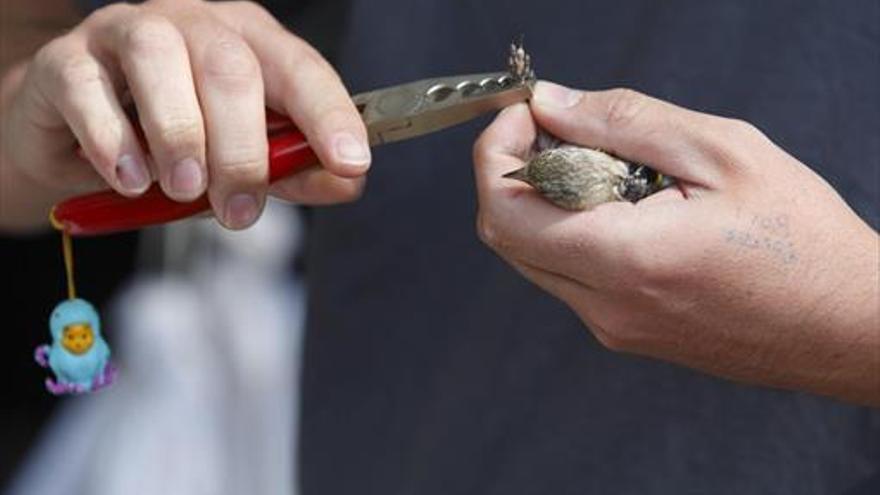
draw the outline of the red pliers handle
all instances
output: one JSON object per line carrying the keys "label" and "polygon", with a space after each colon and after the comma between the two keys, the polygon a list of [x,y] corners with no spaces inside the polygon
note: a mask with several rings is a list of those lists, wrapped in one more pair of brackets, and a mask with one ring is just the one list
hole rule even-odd
{"label": "red pliers handle", "polygon": [[[122,231],[170,222],[202,213],[211,207],[206,194],[192,202],[178,202],[167,197],[156,182],[144,194],[136,198],[126,198],[111,190],[102,191],[73,198],[59,203],[52,209],[50,220],[56,228],[68,231],[71,235],[80,236],[96,235]],[[267,121],[269,148],[269,179],[270,183],[318,163],[317,158],[303,135],[289,119],[267,110]]]}
{"label": "red pliers handle", "polygon": [[[452,126],[527,99],[531,94],[533,79],[516,77],[508,71],[426,79],[354,95],[352,99],[365,123],[371,146],[408,139]],[[164,195],[159,186],[155,184],[139,198],[126,198],[112,191],[104,191],[74,198],[61,202],[53,208],[50,219],[56,228],[65,230],[75,236],[88,236],[136,229],[186,218],[208,210],[210,206],[206,195],[190,203],[178,203]],[[316,156],[303,136],[290,120],[268,111],[267,122],[269,149],[269,181],[272,182],[318,163]]]}

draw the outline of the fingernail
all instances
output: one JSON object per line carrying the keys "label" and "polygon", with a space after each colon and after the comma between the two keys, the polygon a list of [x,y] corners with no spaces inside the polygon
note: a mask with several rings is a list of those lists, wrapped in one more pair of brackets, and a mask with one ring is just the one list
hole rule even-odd
{"label": "fingernail", "polygon": [[256,220],[258,213],[258,203],[255,196],[245,193],[238,193],[229,197],[226,203],[224,213],[225,224],[229,227],[235,229],[240,229],[249,226]]}
{"label": "fingernail", "polygon": [[144,164],[133,155],[127,154],[119,157],[116,167],[115,172],[121,187],[131,192],[141,192],[149,186],[150,182],[150,177]]}
{"label": "fingernail", "polygon": [[543,106],[562,109],[571,107],[578,103],[583,96],[583,91],[574,90],[557,84],[542,81],[537,84],[533,95],[533,99],[536,104]]}
{"label": "fingernail", "polygon": [[368,168],[371,157],[370,149],[365,142],[351,134],[346,132],[336,136],[334,147],[337,159],[356,171],[362,171]]}
{"label": "fingernail", "polygon": [[187,158],[176,164],[173,168],[170,183],[170,187],[173,192],[181,196],[194,198],[202,192],[204,185],[204,176],[200,165],[195,159]]}

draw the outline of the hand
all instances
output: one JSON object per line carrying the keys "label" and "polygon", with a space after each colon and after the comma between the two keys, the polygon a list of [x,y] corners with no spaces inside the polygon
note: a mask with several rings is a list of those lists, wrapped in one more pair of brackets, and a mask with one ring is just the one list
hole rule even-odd
{"label": "hand", "polygon": [[[524,276],[568,304],[607,348],[659,358],[737,380],[816,392],[880,406],[880,330],[878,237],[822,179],[747,123],[694,112],[627,90],[583,92],[539,82],[530,110],[524,103],[504,110],[474,146],[480,210],[478,224],[482,239]],[[666,189],[635,204],[621,202],[604,204],[590,211],[570,212],[555,207],[522,182],[502,178],[503,174],[521,167],[539,126],[565,141],[600,148],[678,178],[680,187]]]}
{"label": "hand", "polygon": [[[246,2],[152,1],[137,5],[116,4],[97,11],[68,33],[46,44],[24,69],[8,74],[4,83],[6,102],[2,110],[2,156],[4,205],[1,224],[45,223],[48,206],[64,197],[109,186],[127,197],[144,193],[154,176],[168,196],[179,201],[193,201],[207,190],[215,215],[227,228],[246,228],[260,215],[267,191],[267,147],[265,107],[288,114],[308,139],[324,167],[311,169],[273,186],[272,192],[288,200],[309,203],[328,203],[351,200],[358,196],[371,158],[364,125],[339,77],[315,49],[287,31],[258,5]],[[134,106],[150,154],[140,145],[125,108]],[[77,143],[81,146],[85,160],[74,152]]]}

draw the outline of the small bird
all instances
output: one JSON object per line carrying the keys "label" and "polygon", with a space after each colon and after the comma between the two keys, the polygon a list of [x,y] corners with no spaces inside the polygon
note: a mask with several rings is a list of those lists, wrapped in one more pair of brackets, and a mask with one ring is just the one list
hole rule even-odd
{"label": "small bird", "polygon": [[63,301],[53,311],[49,321],[52,344],[38,347],[35,353],[35,359],[41,366],[51,368],[56,377],[56,382],[50,378],[46,380],[46,387],[53,394],[75,394],[93,391],[106,386],[112,382],[115,371],[109,362],[110,350],[100,331],[100,319],[97,312],[91,304],[84,300],[75,298]]}
{"label": "small bird", "polygon": [[503,176],[522,181],[532,186],[547,199],[559,207],[569,210],[589,210],[605,202],[620,201],[635,202],[671,184],[671,179],[643,165],[633,165],[601,150],[586,148],[559,142],[550,137],[550,143],[546,143],[548,137],[539,135],[538,144],[539,151],[521,168]]}

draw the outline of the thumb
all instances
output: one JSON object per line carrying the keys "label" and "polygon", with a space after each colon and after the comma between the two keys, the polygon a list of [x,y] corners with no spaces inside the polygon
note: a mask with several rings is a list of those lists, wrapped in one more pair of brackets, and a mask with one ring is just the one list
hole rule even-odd
{"label": "thumb", "polygon": [[731,120],[689,110],[627,89],[619,89],[592,92],[572,89],[553,83],[541,81],[536,86],[531,104],[534,117],[541,127],[563,140],[580,145],[599,148],[631,161],[648,165],[665,174],[702,186],[717,188],[724,177],[729,160],[719,159],[735,153],[723,138],[725,126]]}

